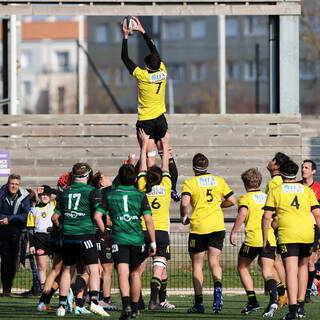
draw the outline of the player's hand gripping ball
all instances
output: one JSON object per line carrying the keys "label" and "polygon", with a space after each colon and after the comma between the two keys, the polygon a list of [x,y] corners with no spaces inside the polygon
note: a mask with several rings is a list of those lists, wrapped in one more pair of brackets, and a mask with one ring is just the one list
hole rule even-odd
{"label": "player's hand gripping ball", "polygon": [[136,20],[133,16],[126,16],[124,20],[124,24],[126,28],[129,32],[129,35],[133,35],[137,30],[136,29],[138,26],[138,24]]}

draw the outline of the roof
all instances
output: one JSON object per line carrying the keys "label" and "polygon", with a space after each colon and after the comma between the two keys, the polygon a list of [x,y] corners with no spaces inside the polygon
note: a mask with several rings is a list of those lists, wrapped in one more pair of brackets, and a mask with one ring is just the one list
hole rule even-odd
{"label": "roof", "polygon": [[[53,21],[55,22],[47,21],[43,21],[21,22],[22,41],[32,41],[44,39],[61,40],[74,40],[78,39],[78,21],[69,20],[67,21]],[[87,39],[87,23],[85,19],[84,24],[84,38]],[[0,39],[2,39],[2,24],[0,24]]]}

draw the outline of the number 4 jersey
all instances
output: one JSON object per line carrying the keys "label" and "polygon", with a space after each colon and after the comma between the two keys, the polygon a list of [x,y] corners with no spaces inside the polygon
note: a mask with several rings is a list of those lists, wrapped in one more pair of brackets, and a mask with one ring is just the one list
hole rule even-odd
{"label": "number 4 jersey", "polygon": [[96,227],[93,218],[94,212],[101,202],[101,195],[100,191],[91,186],[84,183],[76,182],[64,190],[55,209],[55,213],[63,217],[62,223],[63,233],[65,235],[81,235],[96,234]]}
{"label": "number 4 jersey", "polygon": [[192,213],[190,223],[191,228],[189,232],[199,234],[207,234],[220,231],[225,230],[224,219],[223,213],[221,207],[222,197],[227,198],[234,194],[223,178],[209,174],[196,176],[186,181],[183,184],[182,195],[187,195],[191,196]]}
{"label": "number 4 jersey", "polygon": [[313,191],[313,190],[297,182],[291,183],[287,182],[269,191],[266,203],[265,210],[275,211],[279,219],[279,244],[292,243],[314,243],[314,225],[309,212],[316,208],[319,208],[319,204]]}

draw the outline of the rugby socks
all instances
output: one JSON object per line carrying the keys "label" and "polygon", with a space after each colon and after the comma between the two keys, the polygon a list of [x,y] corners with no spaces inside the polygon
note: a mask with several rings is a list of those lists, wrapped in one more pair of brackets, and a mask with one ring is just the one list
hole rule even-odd
{"label": "rugby socks", "polygon": [[90,301],[97,305],[98,305],[99,293],[98,291],[90,291],[89,294],[90,297]]}
{"label": "rugby socks", "polygon": [[66,308],[66,304],[67,296],[61,296],[60,294],[59,299],[59,307],[62,306],[64,308]]}
{"label": "rugby socks", "polygon": [[47,305],[48,304],[50,303],[52,297],[56,291],[55,289],[51,288],[50,292],[49,293],[45,292],[42,292],[41,296],[39,301],[42,302]]}
{"label": "rugby socks", "polygon": [[122,298],[122,310],[124,310],[128,307],[126,306],[130,306],[131,300],[130,302],[130,298],[129,296],[125,296],[123,297]]}
{"label": "rugby socks", "polygon": [[257,301],[255,291],[246,291],[246,292],[248,299],[249,304],[253,306],[256,306],[258,302]]}
{"label": "rugby socks", "polygon": [[159,299],[160,303],[164,302],[166,300],[166,296],[167,292],[166,291],[168,278],[161,280],[161,286],[159,292]]}
{"label": "rugby socks", "polygon": [[150,285],[151,289],[151,293],[150,300],[153,304],[155,304],[157,303],[157,299],[161,286],[161,281],[160,279],[156,277],[152,277]]}
{"label": "rugby socks", "polygon": [[304,303],[305,303],[303,299],[299,299],[297,300],[298,304],[298,309],[299,307],[303,309],[304,307]]}
{"label": "rugby socks", "polygon": [[291,318],[294,319],[296,318],[297,311],[298,309],[298,305],[296,304],[292,305],[287,306],[289,307],[289,313]]}
{"label": "rugby socks", "polygon": [[102,301],[103,299],[103,302],[108,303],[110,303],[111,299],[111,296],[107,297],[103,297]]}
{"label": "rugby socks", "polygon": [[285,296],[285,291],[286,289],[283,283],[281,281],[279,284],[278,282],[277,288],[277,292],[279,297],[283,296],[284,294]]}
{"label": "rugby socks", "polygon": [[84,279],[81,276],[77,276],[75,282],[71,287],[75,295],[84,288],[86,287],[86,283]]}
{"label": "rugby socks", "polygon": [[195,295],[195,305],[198,305],[203,303],[203,295],[201,294],[199,295]]}
{"label": "rugby socks", "polygon": [[139,301],[138,304],[138,308],[139,310],[143,310],[145,309],[145,305],[142,294],[142,291],[140,291]]}
{"label": "rugby socks", "polygon": [[309,271],[308,273],[308,277],[307,290],[310,290],[311,291],[313,281],[316,274],[316,273],[315,269],[314,271]]}
{"label": "rugby socks", "polygon": [[133,314],[137,314],[138,312],[138,302],[131,302],[131,309]]}
{"label": "rugby socks", "polygon": [[84,299],[80,298],[75,298],[76,306],[80,307],[81,309],[84,305]]}
{"label": "rugby socks", "polygon": [[270,303],[276,302],[277,300],[277,287],[276,280],[274,278],[270,277],[269,276],[266,280],[266,288],[268,291],[270,299]]}
{"label": "rugby socks", "polygon": [[178,178],[178,172],[176,164],[174,159],[173,157],[169,159],[169,172],[171,177],[172,185],[172,190],[176,191],[176,186]]}

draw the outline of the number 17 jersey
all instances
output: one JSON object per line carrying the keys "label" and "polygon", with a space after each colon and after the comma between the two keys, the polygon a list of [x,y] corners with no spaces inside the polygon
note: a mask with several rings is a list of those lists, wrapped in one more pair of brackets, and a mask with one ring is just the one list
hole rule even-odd
{"label": "number 17 jersey", "polygon": [[192,216],[191,214],[190,224],[191,228],[189,233],[203,234],[207,234],[220,231],[225,230],[224,219],[223,213],[221,207],[222,197],[229,198],[233,193],[233,192],[223,178],[209,174],[205,174],[203,175],[199,175],[187,180],[183,184],[182,195],[187,195],[191,196]]}

